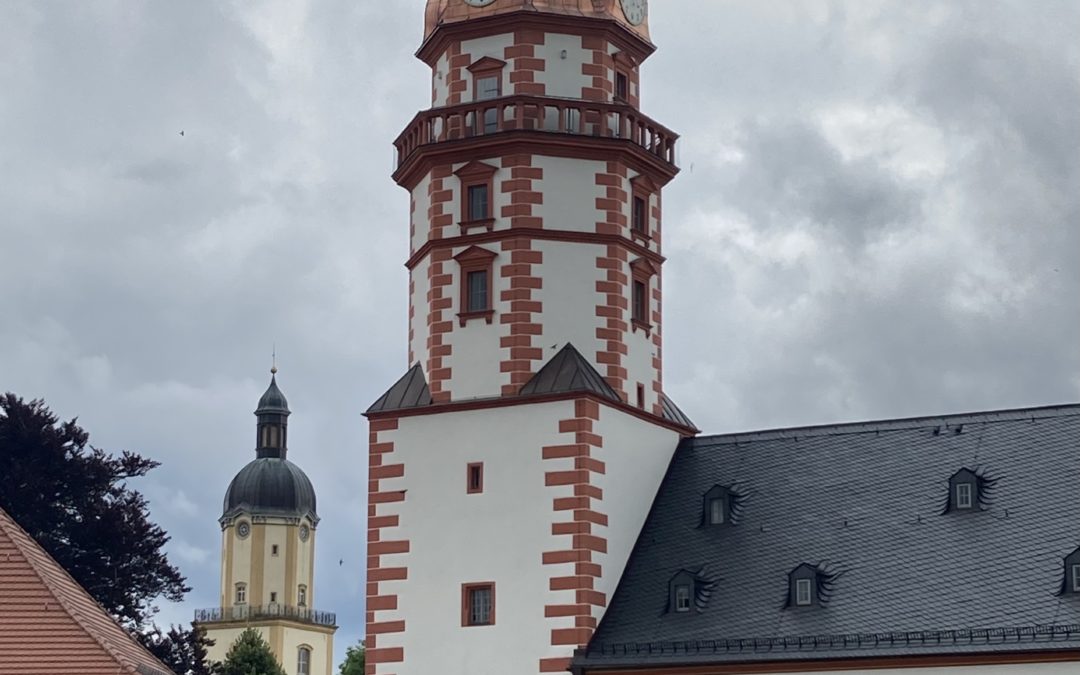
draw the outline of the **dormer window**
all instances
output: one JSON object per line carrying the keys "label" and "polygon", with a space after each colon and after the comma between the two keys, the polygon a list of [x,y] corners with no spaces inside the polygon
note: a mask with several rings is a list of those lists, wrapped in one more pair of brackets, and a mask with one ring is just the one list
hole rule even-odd
{"label": "dormer window", "polygon": [[1064,558],[1064,577],[1062,585],[1062,594],[1076,594],[1080,595],[1080,547]]}
{"label": "dormer window", "polygon": [[718,485],[712,488],[705,494],[703,504],[704,509],[703,522],[706,526],[715,526],[724,525],[730,522],[730,515],[732,503],[732,492],[726,487]]}
{"label": "dormer window", "polygon": [[715,583],[702,574],[702,569],[698,568],[694,570],[681,570],[672,577],[669,583],[668,613],[680,613],[703,612]]}
{"label": "dormer window", "polygon": [[819,603],[818,591],[819,583],[819,571],[817,567],[804,562],[789,573],[789,592],[788,607],[812,607]]}
{"label": "dormer window", "polygon": [[980,495],[980,480],[974,471],[962,467],[949,479],[949,498],[946,511],[958,511],[963,512],[976,510]]}

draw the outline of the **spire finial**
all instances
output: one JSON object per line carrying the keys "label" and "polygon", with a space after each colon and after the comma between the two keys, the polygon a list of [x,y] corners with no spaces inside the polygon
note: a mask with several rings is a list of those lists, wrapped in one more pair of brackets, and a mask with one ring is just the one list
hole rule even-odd
{"label": "spire finial", "polygon": [[276,342],[273,346],[272,357],[272,366],[270,370],[271,374],[275,376],[278,371],[276,364]]}

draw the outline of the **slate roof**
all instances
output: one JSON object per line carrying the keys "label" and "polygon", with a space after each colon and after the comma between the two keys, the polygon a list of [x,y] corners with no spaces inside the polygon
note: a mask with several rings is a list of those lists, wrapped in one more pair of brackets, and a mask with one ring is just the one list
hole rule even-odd
{"label": "slate roof", "polygon": [[272,375],[271,382],[259,401],[255,413],[256,415],[269,413],[290,414],[286,397],[276,383],[276,375]]}
{"label": "slate roof", "polygon": [[276,457],[262,457],[251,461],[240,470],[228,486],[223,505],[223,519],[233,517],[242,512],[264,515],[309,516],[316,524],[319,519],[316,508],[316,495],[310,480],[299,466],[285,459]]}
{"label": "slate roof", "polygon": [[[577,667],[712,663],[1080,648],[1080,595],[1063,593],[1063,559],[1080,546],[1080,404],[1041,408],[700,437],[685,440],[677,450],[609,608],[588,647],[574,660]],[[802,563],[823,567],[831,578],[824,606],[787,608],[788,574]],[[965,466],[986,479],[985,504],[972,513],[944,513],[950,476]],[[668,613],[669,581],[683,569],[697,574],[708,591],[704,606],[688,613]],[[735,492],[734,524],[703,526],[703,495],[717,484]]]}
{"label": "slate roof", "polygon": [[427,381],[421,365],[417,363],[374,403],[368,408],[367,413],[371,413],[419,407],[431,405],[432,399]]}
{"label": "slate roof", "polygon": [[660,399],[664,418],[675,423],[691,429],[699,429],[682,410],[665,394],[661,392]]}
{"label": "slate roof", "polygon": [[76,673],[84,675],[175,675],[132,638],[131,638],[81,586],[4,511],[0,509],[0,649],[0,675],[55,675],[59,673]]}
{"label": "slate roof", "polygon": [[520,389],[519,395],[531,395],[576,392],[588,392],[617,402],[621,400],[618,394],[572,344],[568,343]]}

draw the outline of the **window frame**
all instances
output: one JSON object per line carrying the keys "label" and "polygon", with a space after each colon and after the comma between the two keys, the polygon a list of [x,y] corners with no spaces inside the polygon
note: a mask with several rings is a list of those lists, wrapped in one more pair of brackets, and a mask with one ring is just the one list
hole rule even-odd
{"label": "window frame", "polygon": [[[652,335],[653,304],[652,299],[653,292],[652,278],[657,275],[657,269],[648,261],[643,258],[639,258],[630,263],[631,272],[630,295],[630,315],[632,331],[643,330],[647,337]],[[636,296],[639,283],[643,291],[642,301],[640,308]]]}
{"label": "window frame", "polygon": [[277,544],[271,544],[271,557],[279,557],[279,545]]}
{"label": "window frame", "polygon": [[[455,174],[459,180],[460,200],[459,226],[463,234],[468,234],[471,229],[482,228],[488,231],[493,231],[495,224],[495,175],[498,170],[495,166],[476,161],[471,161],[458,169]],[[474,218],[472,213],[470,196],[472,187],[486,186],[487,200],[487,208],[483,218]]]}
{"label": "window frame", "polygon": [[[507,62],[492,57],[484,56],[466,67],[473,74],[472,87],[472,102],[479,102],[493,100],[504,95],[504,71]],[[479,81],[488,78],[496,78],[498,87],[496,96],[487,98],[479,98]]]}
{"label": "window frame", "polygon": [[[474,628],[496,625],[496,583],[492,582],[485,582],[463,583],[461,587],[461,627]],[[475,592],[487,590],[489,602],[487,622],[483,623],[473,623],[472,618],[472,601]]]}
{"label": "window frame", "polygon": [[795,582],[795,605],[799,607],[813,606],[813,580],[806,578],[798,578],[794,580]]}
{"label": "window frame", "polygon": [[300,645],[297,649],[297,675],[311,675],[311,659],[312,649],[306,645]]}
{"label": "window frame", "polygon": [[[616,102],[629,103],[630,99],[631,81],[629,74],[624,68],[615,68],[615,78],[613,90],[613,97]],[[625,86],[620,92],[620,82]]]}
{"label": "window frame", "polygon": [[239,582],[234,585],[234,605],[247,605],[247,584],[244,582]]}
{"label": "window frame", "polygon": [[955,489],[955,502],[957,510],[971,510],[974,506],[974,498],[975,486],[971,483],[967,481],[956,482]]}
{"label": "window frame", "polygon": [[[689,583],[675,584],[673,592],[674,604],[674,611],[677,613],[686,613],[690,611],[692,604],[692,590]],[[685,600],[685,604],[681,601]]]}
{"label": "window frame", "polygon": [[[466,481],[466,494],[480,494],[484,492],[484,462],[475,462],[467,464]],[[474,485],[473,479],[475,474],[478,478]]]}
{"label": "window frame", "polygon": [[[453,257],[459,263],[459,310],[458,315],[460,326],[464,327],[469,320],[483,318],[487,324],[491,324],[495,313],[494,306],[494,261],[497,256],[494,252],[476,246],[472,246]],[[470,303],[470,292],[469,283],[470,273],[482,272],[486,274],[487,282],[487,301],[485,309],[472,309]]]}
{"label": "window frame", "polygon": [[[708,525],[723,525],[727,523],[727,511],[726,498],[723,496],[714,496],[709,499],[708,504]],[[717,517],[717,507],[719,507],[719,520]]]}
{"label": "window frame", "polygon": [[304,584],[299,584],[297,588],[297,607],[307,607],[307,586]]}
{"label": "window frame", "polygon": [[1075,563],[1070,566],[1071,578],[1071,591],[1074,593],[1080,593],[1080,563]]}

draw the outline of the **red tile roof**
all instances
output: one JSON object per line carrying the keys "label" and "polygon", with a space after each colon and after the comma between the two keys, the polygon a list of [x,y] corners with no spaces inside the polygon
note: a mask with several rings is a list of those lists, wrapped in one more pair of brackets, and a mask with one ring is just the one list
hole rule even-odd
{"label": "red tile roof", "polygon": [[45,551],[4,511],[0,508],[0,675],[175,675],[136,641]]}

